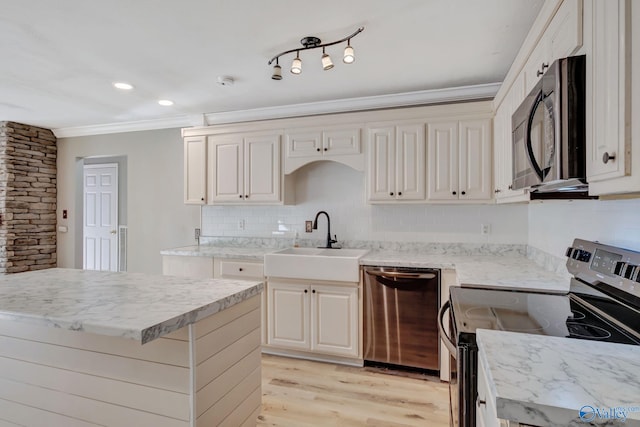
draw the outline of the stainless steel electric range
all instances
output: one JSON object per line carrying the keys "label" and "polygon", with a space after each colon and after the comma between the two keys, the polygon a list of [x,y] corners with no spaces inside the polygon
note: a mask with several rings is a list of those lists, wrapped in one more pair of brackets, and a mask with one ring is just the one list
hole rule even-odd
{"label": "stainless steel electric range", "polygon": [[[476,329],[489,329],[636,345],[640,345],[640,253],[575,238],[573,245],[567,249],[567,268],[571,276],[570,291],[564,295],[517,291],[513,290],[460,287],[451,288],[449,301],[442,307],[439,316],[440,333],[451,355],[450,371],[451,425],[468,427],[476,425],[477,369],[477,349],[475,333]],[[442,319],[448,309],[450,320],[450,335],[442,329]]]}

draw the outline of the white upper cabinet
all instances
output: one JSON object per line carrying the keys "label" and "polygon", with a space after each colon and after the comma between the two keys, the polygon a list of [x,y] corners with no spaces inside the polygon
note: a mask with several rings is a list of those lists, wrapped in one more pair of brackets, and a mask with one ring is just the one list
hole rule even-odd
{"label": "white upper cabinet", "polygon": [[494,192],[497,203],[501,203],[519,201],[526,201],[530,199],[524,189],[512,190],[513,174],[513,165],[512,154],[513,150],[512,127],[512,115],[525,97],[525,76],[522,72],[516,80],[515,80],[500,106],[496,112],[493,125],[494,157]]}
{"label": "white upper cabinet", "polygon": [[206,169],[207,165],[206,146],[206,137],[202,136],[184,138],[184,203],[202,205],[206,203]]}
{"label": "white upper cabinet", "polygon": [[340,162],[360,171],[364,170],[364,154],[362,148],[360,134],[362,128],[358,125],[335,127],[290,129],[285,131],[285,146],[284,173],[288,174],[309,163],[320,160],[328,160]]}
{"label": "white upper cabinet", "polygon": [[266,134],[246,135],[238,134],[236,135],[210,136],[208,141],[209,167],[209,203],[220,204],[254,203],[259,204],[281,204],[280,138],[279,134]]}
{"label": "white upper cabinet", "polygon": [[425,140],[424,123],[412,123],[408,124],[379,126],[372,124],[368,129],[368,140],[369,164],[367,185],[368,189],[368,201],[375,203],[384,202],[407,201],[425,201]]}
{"label": "white upper cabinet", "polygon": [[[640,140],[634,130],[638,128],[638,120],[632,120],[632,110],[639,107],[639,79],[637,70],[632,76],[631,70],[640,63],[639,30],[631,26],[631,22],[639,22],[640,12],[638,7],[631,7],[632,2],[623,0],[611,0],[609,1],[589,1],[585,3],[585,21],[590,27],[591,55],[587,55],[587,101],[586,117],[587,127],[587,177],[590,195],[607,195],[636,192],[640,191]],[[636,150],[632,150],[632,135],[635,139]]]}
{"label": "white upper cabinet", "polygon": [[526,93],[529,93],[554,60],[573,55],[583,45],[583,0],[564,0],[538,42],[526,63],[524,68]]}
{"label": "white upper cabinet", "polygon": [[466,120],[428,123],[428,200],[433,201],[466,200],[473,201],[488,200],[492,199],[492,180],[491,119],[478,119],[476,120]]}

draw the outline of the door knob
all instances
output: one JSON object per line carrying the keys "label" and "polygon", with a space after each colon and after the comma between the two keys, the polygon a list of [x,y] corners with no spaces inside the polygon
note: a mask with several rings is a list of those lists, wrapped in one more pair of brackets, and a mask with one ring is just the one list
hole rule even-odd
{"label": "door knob", "polygon": [[110,234],[114,235],[118,232],[116,230],[112,230],[111,229]]}

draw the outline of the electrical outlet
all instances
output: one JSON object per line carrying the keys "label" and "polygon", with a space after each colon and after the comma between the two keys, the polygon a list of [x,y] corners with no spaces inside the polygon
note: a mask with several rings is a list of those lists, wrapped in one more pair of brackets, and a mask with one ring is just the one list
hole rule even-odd
{"label": "electrical outlet", "polygon": [[305,232],[310,233],[312,232],[312,221],[305,221]]}
{"label": "electrical outlet", "polygon": [[238,230],[245,230],[245,221],[244,219],[240,219],[239,221],[238,219]]}
{"label": "electrical outlet", "polygon": [[491,228],[490,224],[481,224],[481,233],[482,235],[486,235],[490,234],[490,230]]}
{"label": "electrical outlet", "polygon": [[195,240],[199,240],[199,239],[201,235],[201,229],[199,228],[195,228],[194,233]]}

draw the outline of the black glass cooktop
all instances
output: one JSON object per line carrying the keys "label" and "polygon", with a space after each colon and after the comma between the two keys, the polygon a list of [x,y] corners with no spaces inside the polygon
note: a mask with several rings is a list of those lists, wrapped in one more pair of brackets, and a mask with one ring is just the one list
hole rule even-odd
{"label": "black glass cooktop", "polygon": [[[581,300],[580,296],[571,294],[562,295],[521,292],[516,291],[469,288],[451,288],[452,315],[455,325],[455,335],[462,339],[461,334],[475,335],[475,329],[491,329],[590,340],[640,345],[640,339],[600,314]],[[600,292],[593,290],[590,298],[603,298],[607,305],[613,303],[605,295],[595,296]]]}

